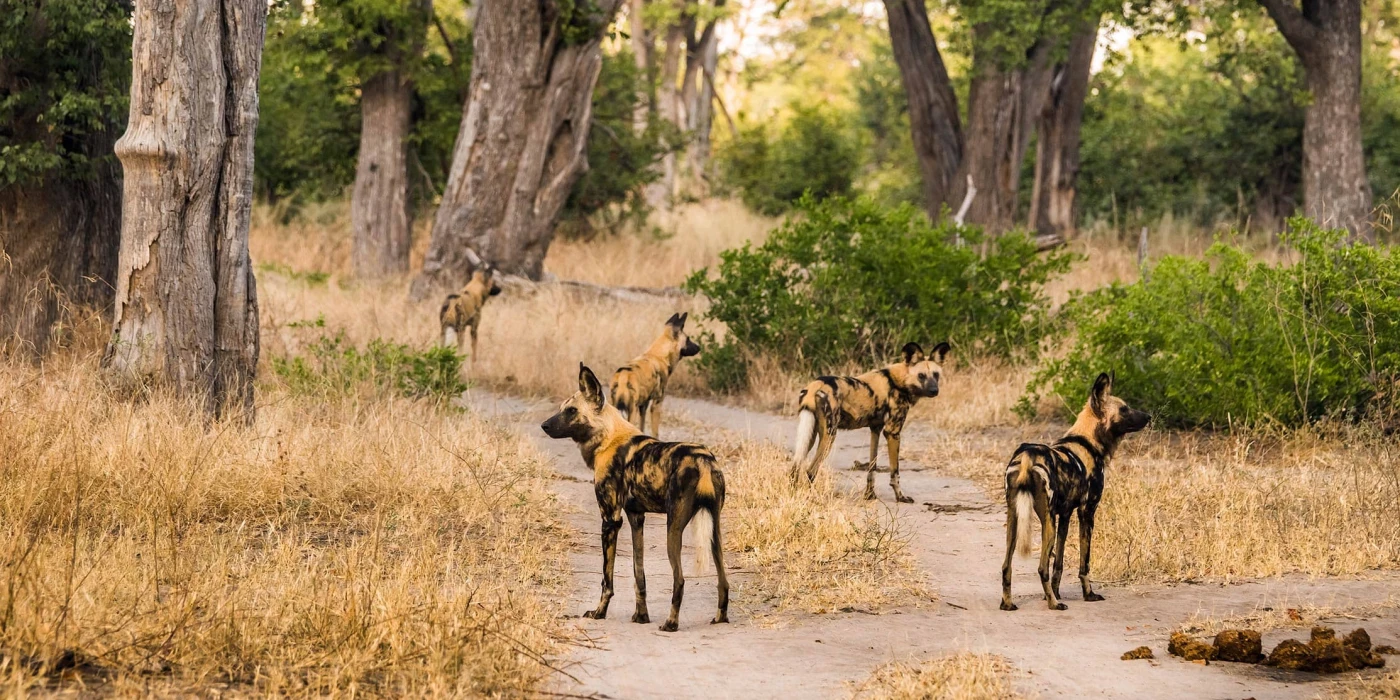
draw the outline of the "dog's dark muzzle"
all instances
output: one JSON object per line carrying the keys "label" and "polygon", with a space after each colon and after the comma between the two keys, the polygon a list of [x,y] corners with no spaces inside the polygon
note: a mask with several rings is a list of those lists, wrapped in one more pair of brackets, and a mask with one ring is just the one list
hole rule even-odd
{"label": "dog's dark muzzle", "polygon": [[680,353],[682,357],[690,357],[700,354],[701,348],[698,344],[691,340],[687,339],[687,341]]}
{"label": "dog's dark muzzle", "polygon": [[1151,415],[1142,411],[1133,411],[1129,418],[1128,423],[1130,430],[1134,432],[1142,430],[1151,422]]}
{"label": "dog's dark muzzle", "polygon": [[560,416],[556,414],[541,424],[541,428],[546,435],[555,439],[566,437],[564,422]]}

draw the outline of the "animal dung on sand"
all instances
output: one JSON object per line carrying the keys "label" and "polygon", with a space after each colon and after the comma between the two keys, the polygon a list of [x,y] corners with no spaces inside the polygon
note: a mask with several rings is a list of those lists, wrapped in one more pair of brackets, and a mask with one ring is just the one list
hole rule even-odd
{"label": "animal dung on sand", "polygon": [[1247,663],[1262,663],[1266,666],[1287,670],[1329,674],[1361,669],[1384,667],[1385,661],[1376,651],[1390,646],[1372,649],[1370,636],[1364,629],[1358,628],[1339,640],[1333,628],[1319,626],[1312,629],[1309,641],[1305,643],[1295,639],[1286,639],[1279,643],[1267,657],[1262,654],[1261,635],[1259,631],[1232,629],[1220,631],[1213,643],[1208,644],[1185,633],[1179,632],[1172,634],[1168,652],[1187,661],[1211,660]]}

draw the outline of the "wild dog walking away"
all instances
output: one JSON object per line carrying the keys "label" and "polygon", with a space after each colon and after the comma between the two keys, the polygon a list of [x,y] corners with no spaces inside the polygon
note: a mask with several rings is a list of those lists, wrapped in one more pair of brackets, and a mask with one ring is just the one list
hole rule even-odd
{"label": "wild dog walking away", "polygon": [[909,503],[914,500],[903,495],[900,486],[898,458],[901,432],[909,410],[920,398],[938,396],[942,362],[950,348],[947,343],[939,343],[927,356],[918,344],[910,342],[903,347],[903,361],[856,377],[822,376],[808,384],[799,395],[798,427],[794,449],[793,476],[796,480],[814,443],[818,444],[815,455],[805,466],[809,480],[814,479],[817,470],[829,454],[838,429],[869,428],[871,439],[870,459],[867,468],[866,499],[875,499],[874,475],[881,431],[887,439],[891,473],[890,482],[897,501]]}
{"label": "wild dog walking away", "polygon": [[602,545],[604,556],[602,592],[598,607],[583,616],[596,619],[605,618],[613,591],[613,576],[617,539],[624,511],[631,527],[636,598],[635,623],[649,623],[644,567],[643,529],[645,513],[667,514],[667,547],[674,583],[670,616],[661,627],[662,631],[676,631],[685,582],[680,560],[683,531],[694,516],[700,541],[696,542],[697,559],[704,555],[706,543],[715,564],[718,581],[718,608],[711,624],[727,622],[728,588],[721,545],[720,514],[725,498],[725,479],[709,449],[694,443],[662,442],[640,433],[617,409],[605,403],[601,384],[591,370],[580,364],[579,391],[561,405],[560,411],[542,424],[543,431],[553,439],[569,438],[578,443],[584,460],[594,471],[595,492],[602,519]]}
{"label": "wild dog walking away", "polygon": [[610,390],[611,402],[641,431],[646,433],[647,415],[650,411],[651,435],[659,437],[660,405],[664,398],[669,377],[681,359],[697,355],[701,348],[685,334],[684,328],[689,312],[673,314],[666,323],[663,333],[651,344],[647,351],[616,371],[612,379]]}
{"label": "wild dog walking away", "polygon": [[[1019,445],[1006,468],[1007,549],[1002,569],[1002,610],[1016,610],[1010,595],[1013,550],[1028,556],[1031,551],[1031,511],[1035,512],[1042,526],[1042,544],[1038,571],[1049,609],[1066,610],[1059,597],[1064,551],[1071,513],[1078,511],[1080,546],[1079,576],[1084,600],[1090,602],[1103,600],[1102,596],[1093,592],[1089,581],[1091,543],[1095,514],[1104,486],[1105,470],[1119,442],[1128,434],[1142,430],[1151,420],[1147,413],[1131,408],[1121,399],[1111,395],[1113,376],[1100,373],[1092,388],[1089,399],[1069,431],[1052,445],[1026,443]],[[1049,572],[1053,553],[1054,571]]]}
{"label": "wild dog walking away", "polygon": [[471,359],[475,361],[477,353],[478,331],[483,307],[489,297],[499,295],[502,289],[493,282],[494,270],[489,266],[484,264],[474,269],[469,280],[460,291],[448,295],[440,310],[440,319],[443,346],[448,347],[456,346],[460,352],[464,341],[463,331],[469,328],[471,343]]}

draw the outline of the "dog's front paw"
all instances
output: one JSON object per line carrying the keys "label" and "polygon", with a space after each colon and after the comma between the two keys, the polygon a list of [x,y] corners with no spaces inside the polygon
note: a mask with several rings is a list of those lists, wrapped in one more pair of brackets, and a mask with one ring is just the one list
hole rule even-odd
{"label": "dog's front paw", "polygon": [[1090,592],[1083,597],[1086,602],[1096,602],[1106,600],[1103,596],[1096,593]]}
{"label": "dog's front paw", "polygon": [[726,624],[730,622],[727,617],[727,613],[719,613],[716,617],[712,619],[710,624]]}
{"label": "dog's front paw", "polygon": [[1002,601],[1000,605],[1000,609],[1004,611],[1014,611],[1018,610],[1018,606],[1012,603],[1006,601]]}
{"label": "dog's front paw", "polygon": [[634,623],[648,623],[650,622],[648,613],[644,611],[640,611],[633,614],[631,621]]}
{"label": "dog's front paw", "polygon": [[678,630],[678,625],[676,621],[672,620],[669,620],[660,626],[661,631],[668,632],[674,632]]}
{"label": "dog's front paw", "polygon": [[901,495],[896,497],[897,501],[901,503],[914,503],[914,498]]}
{"label": "dog's front paw", "polygon": [[864,493],[864,498],[867,500],[876,500],[876,495],[873,489],[867,489]]}
{"label": "dog's front paw", "polygon": [[583,617],[589,619],[604,619],[606,615],[606,612],[600,612],[596,610],[590,610],[583,613]]}
{"label": "dog's front paw", "polygon": [[1050,610],[1056,610],[1060,611],[1067,610],[1067,605],[1063,603],[1057,603],[1049,606]]}

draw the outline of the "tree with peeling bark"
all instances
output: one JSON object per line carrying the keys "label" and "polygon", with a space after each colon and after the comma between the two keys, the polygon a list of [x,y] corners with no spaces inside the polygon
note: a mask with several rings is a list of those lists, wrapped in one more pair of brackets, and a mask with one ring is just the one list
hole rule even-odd
{"label": "tree with peeling bark", "polygon": [[0,187],[0,351],[37,359],[68,340],[82,308],[106,310],[111,304],[121,220],[121,185],[119,164],[110,152],[125,120],[130,77],[131,3],[125,0],[71,0],[64,2],[23,1],[7,4],[8,17],[0,23]]}
{"label": "tree with peeling bark", "polygon": [[1080,159],[1080,139],[1092,61],[1098,35],[1099,18],[1095,16],[1087,19],[1072,35],[1064,57],[1055,63],[1051,71],[1045,105],[1036,119],[1036,137],[1037,147],[1028,226],[1041,235],[1067,240],[1076,233],[1079,210],[1076,198]]}
{"label": "tree with peeling bark", "polygon": [[1302,0],[1301,6],[1290,0],[1259,0],[1302,63],[1311,100],[1304,113],[1303,146],[1303,196],[1306,215],[1326,225],[1347,228],[1357,239],[1370,240],[1373,234],[1370,220],[1372,204],[1371,190],[1367,180],[1361,130],[1361,0]]}
{"label": "tree with peeling bark", "polygon": [[407,271],[410,242],[410,210],[408,194],[408,138],[410,132],[414,74],[420,61],[433,11],[432,0],[322,0],[312,8],[320,42],[341,74],[359,86],[361,124],[357,165],[351,199],[352,259],[355,276],[370,279]]}
{"label": "tree with peeling bark", "polygon": [[137,0],[133,19],[132,80],[128,128],[114,148],[124,171],[121,241],[117,270],[113,334],[103,362],[116,379],[134,388],[159,386],[201,401],[210,415],[253,417],[254,377],[259,353],[258,302],[247,242],[253,196],[252,157],[258,110],[257,87],[268,6],[265,0]]}
{"label": "tree with peeling bark", "polygon": [[563,206],[580,175],[587,169],[586,149],[591,119],[592,92],[601,66],[600,43],[621,1],[566,2],[547,0],[539,3],[483,3],[476,19],[471,83],[446,188],[433,225],[432,238],[421,274],[415,280],[411,294],[418,299],[462,282],[477,255],[505,272],[538,279]]}

